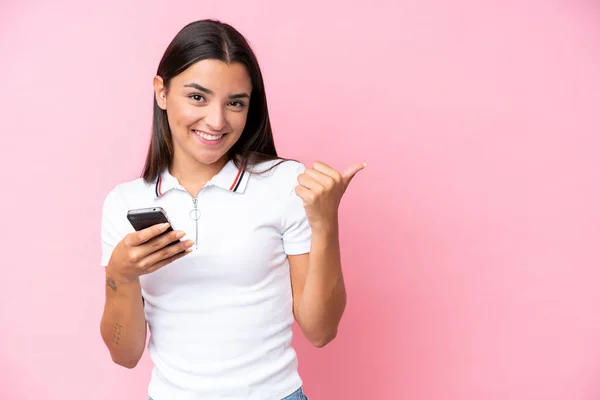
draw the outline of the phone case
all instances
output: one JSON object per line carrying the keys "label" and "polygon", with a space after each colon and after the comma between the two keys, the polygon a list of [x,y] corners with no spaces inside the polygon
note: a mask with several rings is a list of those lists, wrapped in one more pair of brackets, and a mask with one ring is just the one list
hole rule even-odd
{"label": "phone case", "polygon": [[[150,208],[138,209],[128,211],[127,217],[134,229],[137,231],[143,230],[155,225],[165,223],[169,223],[170,225],[166,231],[158,236],[160,236],[173,231],[172,225],[165,211],[160,207],[154,207]],[[176,240],[170,244],[180,242],[180,240]]]}

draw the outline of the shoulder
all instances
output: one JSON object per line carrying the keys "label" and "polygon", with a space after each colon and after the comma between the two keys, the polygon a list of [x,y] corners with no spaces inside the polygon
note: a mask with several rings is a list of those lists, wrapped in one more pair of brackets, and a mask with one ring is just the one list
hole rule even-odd
{"label": "shoulder", "polygon": [[278,159],[276,160],[270,160],[248,167],[248,172],[252,175],[257,177],[268,178],[272,180],[280,180],[278,179],[286,180],[290,178],[295,178],[305,170],[306,168],[304,164],[294,160]]}
{"label": "shoulder", "polygon": [[300,162],[292,160],[285,160],[279,159],[275,160],[265,161],[248,168],[248,172],[250,173],[252,179],[257,181],[264,185],[268,185],[272,189],[280,188],[284,190],[288,190],[296,186],[298,176],[303,173],[306,168],[304,164]]}

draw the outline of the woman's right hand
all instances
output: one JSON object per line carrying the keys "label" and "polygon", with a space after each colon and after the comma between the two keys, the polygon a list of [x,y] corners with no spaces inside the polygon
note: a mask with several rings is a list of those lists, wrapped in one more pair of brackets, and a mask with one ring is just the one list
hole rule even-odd
{"label": "woman's right hand", "polygon": [[119,242],[113,251],[107,267],[112,278],[124,282],[135,282],[142,275],[150,273],[190,253],[194,241],[188,240],[168,245],[186,235],[182,231],[173,231],[163,235],[170,225],[166,223],[152,226],[146,229],[128,234]]}

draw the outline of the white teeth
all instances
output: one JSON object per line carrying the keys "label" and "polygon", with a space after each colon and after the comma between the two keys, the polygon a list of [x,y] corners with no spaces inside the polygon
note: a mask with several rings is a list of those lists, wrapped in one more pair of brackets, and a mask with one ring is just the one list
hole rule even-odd
{"label": "white teeth", "polygon": [[213,141],[221,139],[224,135],[223,134],[219,135],[210,135],[202,132],[196,131],[193,132],[198,135],[207,140],[209,140]]}

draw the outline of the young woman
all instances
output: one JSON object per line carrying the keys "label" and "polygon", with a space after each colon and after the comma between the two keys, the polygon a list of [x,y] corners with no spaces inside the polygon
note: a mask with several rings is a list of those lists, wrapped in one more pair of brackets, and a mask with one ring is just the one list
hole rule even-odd
{"label": "young woman", "polygon": [[[353,165],[341,174],[321,161],[307,169],[300,163],[276,156],[263,81],[256,57],[243,36],[231,26],[210,19],[190,23],[179,32],[164,53],[154,80],[153,131],[142,178],[114,186],[104,201],[102,221],[102,263],[106,268],[106,301],[101,323],[101,334],[114,362],[130,369],[136,366],[146,346],[146,323],[151,333],[148,348],[154,365],[148,393],[155,400],[238,399],[274,400],[305,399],[297,367],[297,358],[291,344],[294,317],[306,338],[317,347],[323,347],[335,337],[346,303],[338,237],[338,205],[351,179],[364,165]],[[126,216],[129,209],[163,207],[174,229],[166,233],[168,225],[157,225],[135,232]]]}

